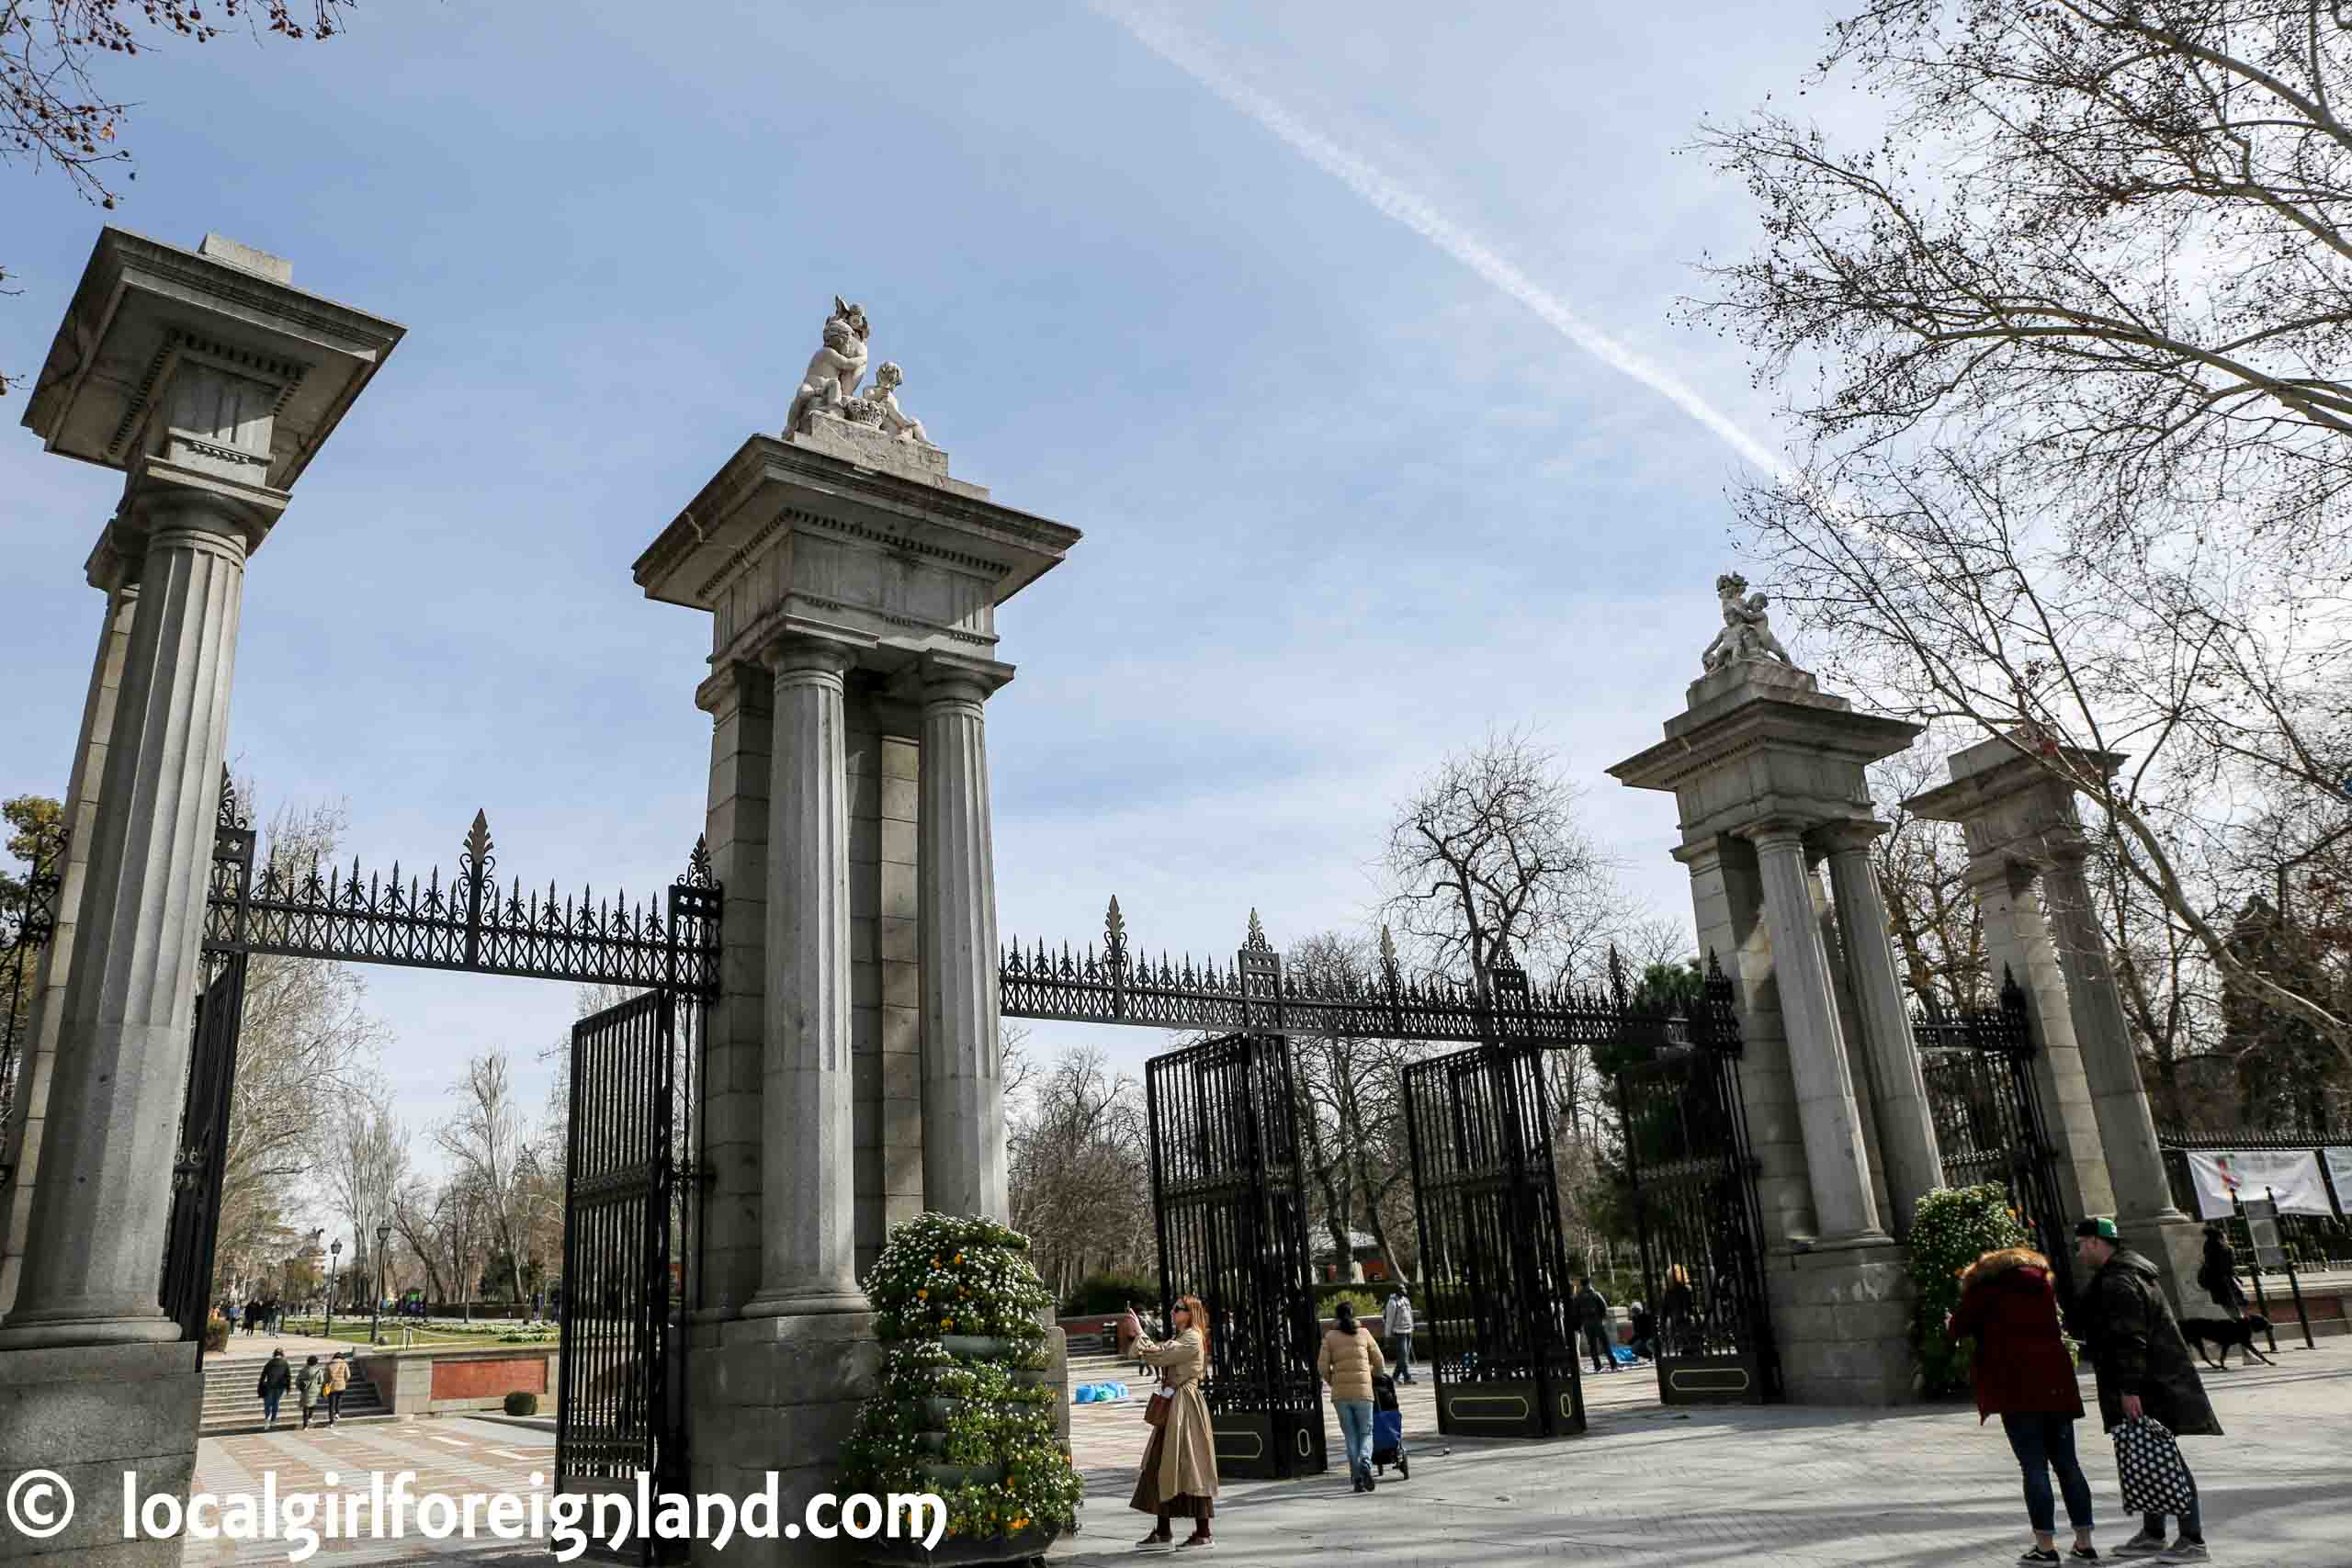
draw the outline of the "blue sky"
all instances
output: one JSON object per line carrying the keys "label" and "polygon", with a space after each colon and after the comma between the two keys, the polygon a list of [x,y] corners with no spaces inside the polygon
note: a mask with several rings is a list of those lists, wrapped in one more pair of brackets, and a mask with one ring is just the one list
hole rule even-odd
{"label": "blue sky", "polygon": [[[474,808],[487,808],[505,872],[648,889],[673,874],[700,826],[708,723],[690,704],[708,648],[705,617],[640,597],[628,564],[746,435],[775,428],[835,292],[865,304],[876,354],[906,367],[902,401],[997,500],[1084,529],[1073,557],[1007,607],[1002,651],[1022,671],[989,711],[1001,926],[1011,934],[1085,937],[1115,891],[1142,945],[1227,953],[1255,905],[1278,942],[1363,919],[1387,813],[1421,773],[1492,727],[1532,727],[1587,785],[1586,820],[1658,911],[1689,918],[1670,799],[1622,790],[1601,770],[1657,738],[1713,631],[1713,576],[1733,561],[1724,496],[1741,463],[1719,433],[1570,339],[1236,107],[1250,92],[1385,175],[1770,447],[1777,424],[1730,345],[1668,321],[1701,254],[1741,252],[1756,232],[1746,193],[1682,153],[1699,118],[1790,96],[1821,39],[1809,6],[1448,7],[1372,0],[1106,12],[1083,6],[370,4],[325,46],[166,45],[112,69],[140,172],[114,221],[180,245],[214,231],[291,258],[296,284],[404,322],[410,334],[311,470],[248,576],[230,751],[267,798],[345,798],[363,858],[449,864]],[[16,392],[0,403],[0,652],[17,704],[0,740],[0,793],[62,791],[101,604],[79,573],[119,476],[40,453]],[[396,1105],[424,1138],[458,1060],[493,1043],[529,1060],[573,1015],[567,987],[370,969]],[[55,175],[16,169],[0,255],[25,292],[0,303],[0,366],[36,369],[102,220]],[[1225,96],[1137,36],[1172,17]],[[1102,1040],[1136,1065],[1159,1036]]]}

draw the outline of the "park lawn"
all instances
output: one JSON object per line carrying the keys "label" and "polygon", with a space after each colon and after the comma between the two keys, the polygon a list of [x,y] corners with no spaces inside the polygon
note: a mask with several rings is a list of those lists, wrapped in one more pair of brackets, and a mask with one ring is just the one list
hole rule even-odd
{"label": "park lawn", "polygon": [[[510,1325],[486,1324],[471,1329],[438,1325],[415,1329],[404,1341],[397,1322],[388,1319],[384,1325],[385,1348],[454,1344],[493,1346],[501,1344],[500,1335],[509,1330]],[[332,1334],[326,1333],[322,1318],[287,1318],[285,1332],[366,1346],[372,1344],[371,1320],[364,1315],[349,1319],[338,1314]],[[546,1338],[508,1343],[558,1345],[560,1336],[550,1334]]]}

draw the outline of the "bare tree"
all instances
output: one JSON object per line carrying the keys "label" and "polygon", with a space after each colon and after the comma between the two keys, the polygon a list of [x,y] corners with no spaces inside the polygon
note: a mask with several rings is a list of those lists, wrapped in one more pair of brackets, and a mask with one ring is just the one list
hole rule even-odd
{"label": "bare tree", "polygon": [[1099,1049],[1069,1050],[1041,1074],[1012,1127],[1008,1155],[1012,1224],[1030,1236],[1040,1272],[1058,1295],[1067,1295],[1088,1272],[1143,1269],[1152,1258],[1153,1231],[1145,1111],[1140,1087],[1130,1076],[1113,1074]]}
{"label": "bare tree", "polygon": [[1449,757],[1398,810],[1389,834],[1384,866],[1391,887],[1385,907],[1397,931],[1433,969],[1465,971],[1481,980],[1506,956],[1566,971],[1591,967],[1613,934],[1630,924],[1637,913],[1616,884],[1613,863],[1594,845],[1575,819],[1577,791],[1560,773],[1555,755],[1520,734],[1489,735],[1482,744]]}
{"label": "bare tree", "polygon": [[409,1136],[377,1094],[373,1105],[352,1109],[336,1119],[329,1134],[322,1140],[320,1169],[330,1202],[349,1225],[353,1242],[352,1270],[364,1279],[372,1279],[385,1262],[376,1257],[378,1228],[393,1224],[398,1195],[409,1174]]}
{"label": "bare tree", "polygon": [[[2311,0],[1872,0],[1837,23],[1822,73],[1867,87],[1891,108],[1883,143],[1849,153],[1781,114],[1705,130],[1702,141],[1763,206],[1764,242],[1750,258],[1710,269],[1722,292],[1698,312],[1747,342],[1760,377],[1807,390],[1792,409],[1804,446],[1788,474],[1739,502],[1776,582],[1849,685],[1914,716],[2003,742],[2084,797],[2115,867],[2237,993],[2297,1021],[2352,1065],[2352,1010],[2232,948],[2229,916],[2198,886],[2197,862],[2227,860],[2235,824],[2269,811],[2352,833],[2344,804],[2352,759],[2352,536],[2342,502],[2352,470],[2346,299],[2352,290],[2352,132],[2335,107],[2352,97],[2352,38],[2334,6]],[[2130,757],[2110,781],[2106,753]]]}
{"label": "bare tree", "polygon": [[[368,1112],[362,1087],[369,1082],[384,1038],[381,1022],[364,1010],[365,986],[352,967],[324,961],[256,953],[248,957],[222,1177],[216,1270],[251,1272],[284,1250],[287,1208],[296,1187],[312,1179],[351,1123]],[[345,822],[342,807],[286,805],[273,814],[263,840],[264,853],[282,864],[301,865],[332,858]],[[238,785],[243,799],[255,798],[250,780]]]}
{"label": "bare tree", "polygon": [[458,1107],[435,1131],[435,1140],[484,1218],[495,1248],[503,1254],[510,1269],[515,1300],[528,1299],[522,1277],[522,1194],[518,1179],[527,1136],[514,1100],[507,1057],[503,1051],[493,1050],[469,1059],[461,1080],[451,1088]]}

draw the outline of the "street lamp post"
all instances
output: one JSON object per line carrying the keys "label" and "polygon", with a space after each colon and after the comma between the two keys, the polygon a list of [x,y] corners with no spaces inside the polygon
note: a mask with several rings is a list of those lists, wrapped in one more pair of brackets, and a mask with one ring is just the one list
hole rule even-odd
{"label": "street lamp post", "polygon": [[385,1257],[392,1227],[387,1223],[379,1224],[376,1233],[378,1244],[376,1279],[376,1301],[370,1344],[379,1345],[383,1344],[380,1321],[386,1275]]}
{"label": "street lamp post", "polygon": [[342,1239],[338,1238],[330,1246],[330,1278],[327,1294],[325,1334],[330,1339],[333,1336],[333,1311],[335,1294],[335,1272],[343,1245]]}

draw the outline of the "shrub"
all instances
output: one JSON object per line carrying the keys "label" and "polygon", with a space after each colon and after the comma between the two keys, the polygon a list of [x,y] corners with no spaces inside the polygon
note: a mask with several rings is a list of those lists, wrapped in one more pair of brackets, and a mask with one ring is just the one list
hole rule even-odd
{"label": "shrub", "polygon": [[1069,1316],[1115,1314],[1131,1303],[1149,1307],[1158,1303],[1159,1290],[1159,1280],[1137,1274],[1103,1272],[1083,1278],[1060,1305],[1060,1314]]}
{"label": "shrub", "polygon": [[505,1414],[511,1416],[531,1416],[537,1414],[538,1406],[538,1397],[536,1393],[526,1392],[514,1392],[504,1395],[503,1407]]}
{"label": "shrub", "polygon": [[[1026,1238],[993,1222],[926,1213],[895,1228],[865,1286],[884,1351],[877,1392],[863,1403],[853,1435],[842,1444],[841,1493],[939,1493],[948,1504],[947,1536],[960,1542],[992,1540],[1036,1529],[1072,1529],[1083,1483],[1056,1439],[1055,1391],[1015,1377],[1046,1360],[1039,1314],[1055,1303],[1029,1261]],[[1010,1341],[991,1355],[958,1356],[944,1340],[970,1336]],[[946,1485],[931,1471],[937,1464],[982,1472]],[[942,1417],[937,1401],[953,1401]]]}
{"label": "shrub", "polygon": [[1963,1189],[1937,1189],[1919,1199],[1909,1236],[1910,1271],[1917,1289],[1913,1337],[1926,1393],[1931,1396],[1956,1393],[1968,1385],[1973,1341],[1953,1342],[1944,1332],[1944,1321],[1961,1299],[1961,1272],[1987,1252],[2029,1245],[2030,1237],[2002,1184],[1988,1183]]}
{"label": "shrub", "polygon": [[204,1350],[208,1353],[226,1352],[229,1336],[229,1326],[224,1317],[215,1314],[209,1317],[205,1325],[203,1342]]}

